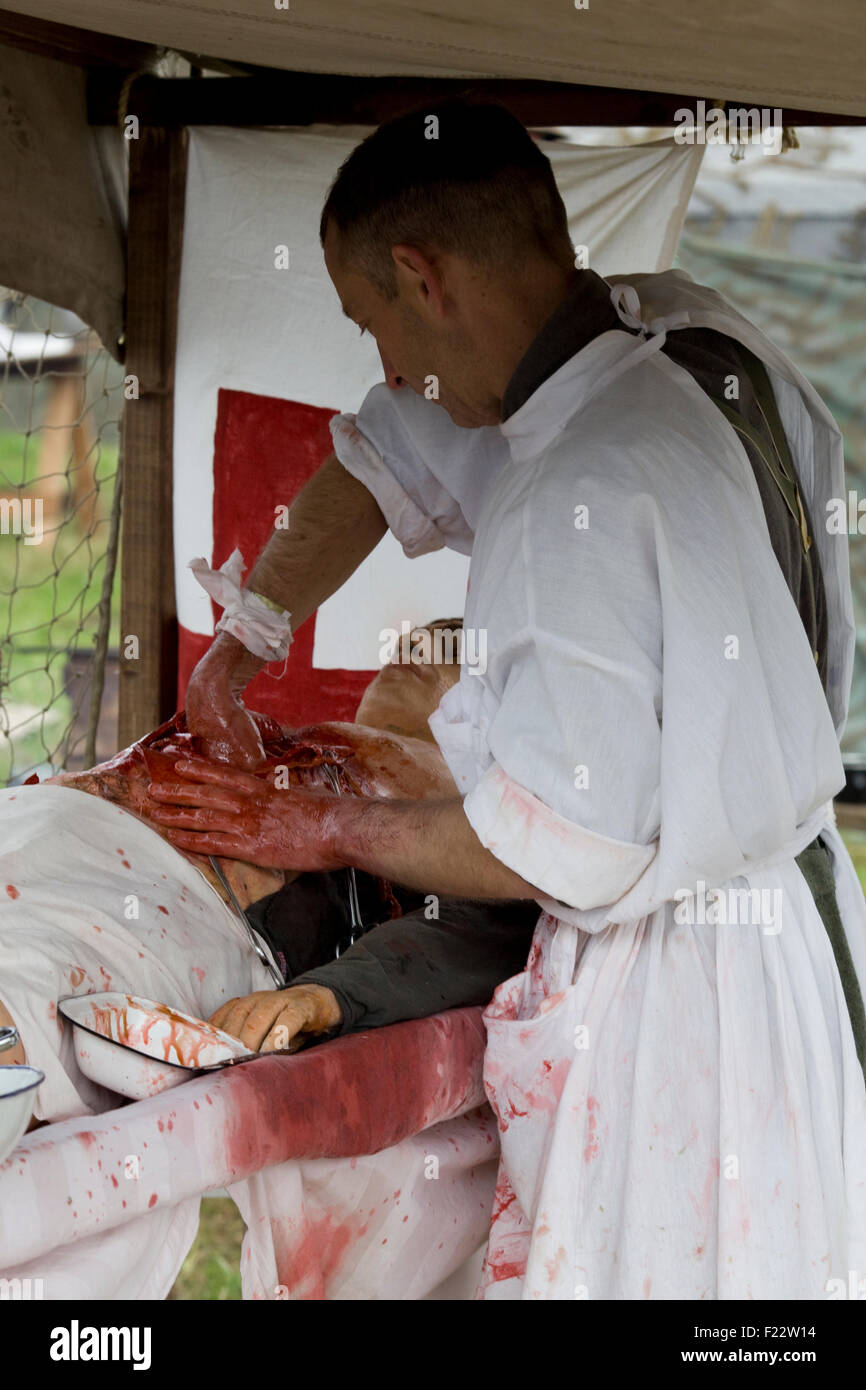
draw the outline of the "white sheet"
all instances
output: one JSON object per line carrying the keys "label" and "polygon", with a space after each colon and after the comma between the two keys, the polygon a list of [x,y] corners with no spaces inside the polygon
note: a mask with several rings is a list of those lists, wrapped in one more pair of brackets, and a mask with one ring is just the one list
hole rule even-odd
{"label": "white sheet", "polygon": [[[223,999],[270,987],[270,977],[251,951],[241,926],[194,867],[152,830],[115,805],[67,787],[36,786],[0,791],[0,996],[20,1029],[30,1063],[46,1072],[34,1109],[38,1119],[70,1123],[26,1136],[0,1170],[0,1276],[41,1279],[45,1299],[161,1299],[166,1296],[197,1233],[199,1196],[238,1171],[230,1151],[240,1123],[224,1073],[194,1081],[142,1104],[118,1110],[119,1098],[89,1081],[78,1069],[68,1025],[61,1033],[55,1000],[105,989],[128,990],[206,1019]],[[487,1236],[498,1148],[493,1114],[480,1104],[480,1077],[467,1077],[467,1114],[451,1118],[372,1157],[281,1161],[231,1186],[231,1193],[249,1224],[242,1267],[245,1298],[421,1298],[454,1273]],[[138,920],[124,917],[133,894],[138,900]],[[89,1125],[72,1120],[93,1115]]]}

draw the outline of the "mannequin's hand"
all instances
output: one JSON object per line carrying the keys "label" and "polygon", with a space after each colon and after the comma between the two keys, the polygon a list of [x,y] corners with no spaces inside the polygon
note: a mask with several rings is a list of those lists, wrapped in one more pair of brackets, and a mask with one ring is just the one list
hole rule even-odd
{"label": "mannequin's hand", "polygon": [[296,1051],[308,1037],[319,1034],[339,1025],[342,1015],[335,994],[325,987],[312,984],[303,984],[284,990],[261,991],[227,1001],[210,1017],[210,1023],[237,1038],[250,1049],[262,1052],[278,1050]]}

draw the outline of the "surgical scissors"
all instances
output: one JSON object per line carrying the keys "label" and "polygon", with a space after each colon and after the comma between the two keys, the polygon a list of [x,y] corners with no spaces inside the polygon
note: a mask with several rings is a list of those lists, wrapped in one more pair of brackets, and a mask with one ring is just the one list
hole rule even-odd
{"label": "surgical scissors", "polygon": [[[345,940],[337,944],[335,955],[337,959],[363,935],[365,930],[361,914],[357,886],[356,874],[353,866],[348,866],[348,890],[350,921],[350,933],[347,946]],[[336,795],[340,796],[342,792],[337,774],[331,764],[323,763],[324,770]]]}

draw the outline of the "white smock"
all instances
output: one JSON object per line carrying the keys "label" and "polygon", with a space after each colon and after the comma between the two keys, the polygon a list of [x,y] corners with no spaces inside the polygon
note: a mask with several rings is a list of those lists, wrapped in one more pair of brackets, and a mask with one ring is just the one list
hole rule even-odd
{"label": "white smock", "polygon": [[[369,396],[357,418],[341,417],[332,427],[338,456],[374,492],[409,554],[474,533],[465,625],[488,632],[487,671],[464,670],[430,721],[481,843],[539,890],[540,917],[527,970],[500,986],[487,1012],[486,1088],[499,1122],[503,1152],[481,1296],[489,1298],[826,1298],[830,1281],[866,1269],[866,1089],[831,943],[795,857],[821,832],[831,851],[838,902],[861,990],[866,992],[866,902],[833,818],[832,798],[845,782],[838,742],[846,717],[855,640],[846,537],[826,531],[826,503],[845,494],[841,435],[821,399],[782,353],[717,294],[676,272],[609,278],[619,316],[641,335],[611,329],[595,338],[551,376],[500,429],[507,451],[482,430],[461,468],[459,432],[438,409],[405,391]],[[689,374],[660,351],[666,332],[687,326],[718,329],[748,346],[766,364],[811,516],[829,611],[828,693],[825,697],[807,636],[773,550],[753,470],[734,430]],[[416,426],[407,460],[398,451],[406,420]],[[416,514],[439,497],[426,538]]]}

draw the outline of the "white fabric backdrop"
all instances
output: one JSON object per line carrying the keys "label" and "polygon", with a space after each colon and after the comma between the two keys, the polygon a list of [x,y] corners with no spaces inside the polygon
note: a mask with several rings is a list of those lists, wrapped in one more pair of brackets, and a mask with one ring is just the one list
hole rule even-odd
{"label": "white fabric backdrop", "polygon": [[[340,163],[367,132],[365,128],[315,128],[275,132],[212,128],[191,129],[176,369],[174,530],[179,622],[192,633],[212,632],[211,604],[186,567],[194,555],[212,556],[213,444],[218,388],[230,388],[344,410],[357,410],[367,391],[383,374],[374,342],[362,339],[344,317],[325,269],[318,240],[318,222],[323,199]],[[617,149],[546,144],[569,211],[574,243],[589,246],[590,264],[602,274],[618,271],[656,271],[670,266],[704,147],[680,146],[669,140]],[[416,621],[463,612],[468,560],[445,551],[408,561],[390,534],[341,591],[321,607],[316,621],[315,666],[374,670],[378,664],[377,632],[414,612]],[[275,247],[288,247],[289,269],[275,270]],[[366,615],[363,625],[354,620],[359,610]]]}

